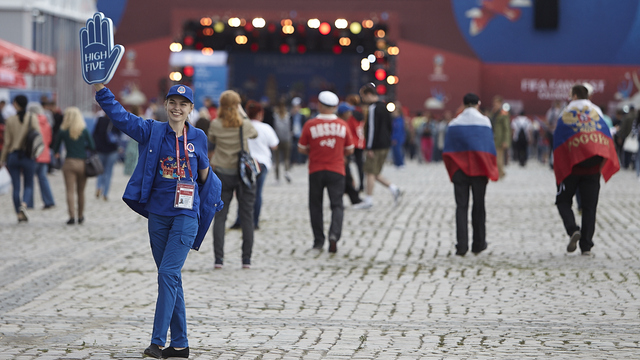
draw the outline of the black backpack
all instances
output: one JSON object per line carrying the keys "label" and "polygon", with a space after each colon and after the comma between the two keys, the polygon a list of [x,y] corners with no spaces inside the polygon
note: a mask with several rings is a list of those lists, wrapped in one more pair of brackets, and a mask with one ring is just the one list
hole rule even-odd
{"label": "black backpack", "polygon": [[43,152],[45,148],[43,138],[40,132],[36,130],[31,127],[31,122],[34,114],[29,113],[29,122],[27,125],[29,129],[25,137],[25,146],[24,144],[25,154],[27,157],[35,160]]}

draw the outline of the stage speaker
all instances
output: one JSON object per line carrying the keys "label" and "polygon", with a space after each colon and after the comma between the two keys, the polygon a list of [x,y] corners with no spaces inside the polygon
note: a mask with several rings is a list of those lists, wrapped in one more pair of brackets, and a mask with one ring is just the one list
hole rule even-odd
{"label": "stage speaker", "polygon": [[559,0],[534,0],[534,28],[538,30],[556,30],[558,26]]}

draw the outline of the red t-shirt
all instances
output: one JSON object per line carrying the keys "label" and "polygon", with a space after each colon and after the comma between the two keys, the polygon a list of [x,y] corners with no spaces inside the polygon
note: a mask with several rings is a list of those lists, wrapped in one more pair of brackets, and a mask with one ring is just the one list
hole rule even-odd
{"label": "red t-shirt", "polygon": [[345,149],[350,149],[354,147],[352,136],[350,131],[346,122],[338,118],[334,115],[326,115],[320,114],[315,118],[308,121],[304,124],[298,146],[309,150],[309,173],[325,170],[335,172],[345,176],[344,153]]}
{"label": "red t-shirt", "polygon": [[365,148],[364,121],[359,121],[352,115],[349,119],[347,123],[348,125],[354,140],[354,144],[356,149],[363,149]]}

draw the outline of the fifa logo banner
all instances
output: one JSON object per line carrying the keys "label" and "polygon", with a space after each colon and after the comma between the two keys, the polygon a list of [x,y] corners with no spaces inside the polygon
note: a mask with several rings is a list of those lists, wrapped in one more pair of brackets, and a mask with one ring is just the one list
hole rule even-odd
{"label": "fifa logo banner", "polygon": [[595,156],[603,157],[601,172],[604,179],[608,181],[614,173],[618,171],[620,167],[612,136],[600,110],[588,100],[575,100],[569,103],[558,120],[553,140],[554,152],[554,170],[557,184],[561,183],[566,177],[570,175],[574,166]]}
{"label": "fifa logo banner", "polygon": [[80,47],[82,71],[83,79],[89,84],[102,83],[106,84],[111,80],[124,54],[125,48],[121,45],[114,45],[114,37],[113,24],[110,18],[105,17],[103,13],[99,12],[94,14],[93,18],[87,20],[86,27],[82,28],[79,33],[80,39]]}

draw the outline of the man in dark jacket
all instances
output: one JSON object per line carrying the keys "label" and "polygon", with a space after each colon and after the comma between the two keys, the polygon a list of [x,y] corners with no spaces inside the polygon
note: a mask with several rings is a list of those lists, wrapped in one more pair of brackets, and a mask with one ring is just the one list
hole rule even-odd
{"label": "man in dark jacket", "polygon": [[386,104],[380,100],[374,85],[370,83],[360,88],[360,96],[364,104],[363,108],[365,125],[365,136],[366,144],[365,160],[363,168],[366,176],[366,195],[364,199],[361,203],[354,205],[353,209],[367,209],[373,207],[373,202],[372,197],[375,181],[379,182],[391,191],[395,206],[399,201],[402,193],[400,189],[381,175],[382,169],[391,145],[392,121],[391,115],[386,108]]}

